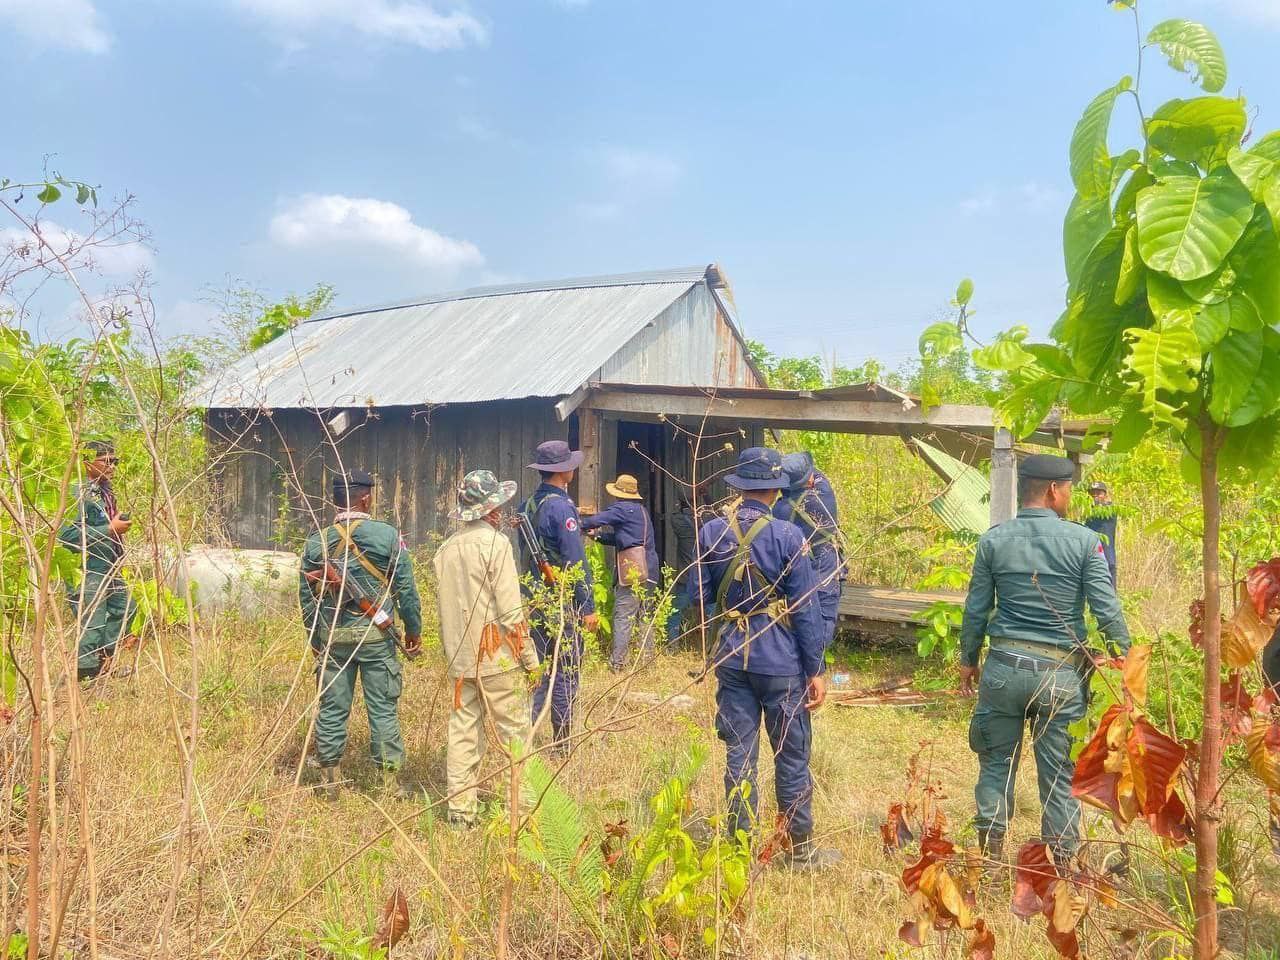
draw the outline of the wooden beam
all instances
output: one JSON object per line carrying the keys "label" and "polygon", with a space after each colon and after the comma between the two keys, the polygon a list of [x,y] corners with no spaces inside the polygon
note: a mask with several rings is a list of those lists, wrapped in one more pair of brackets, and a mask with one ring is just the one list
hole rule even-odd
{"label": "wooden beam", "polygon": [[1014,453],[1012,436],[1006,428],[999,428],[994,435],[990,481],[991,490],[990,509],[990,522],[992,527],[1014,517],[1017,511],[1017,493],[1016,458]]}
{"label": "wooden beam", "polygon": [[588,396],[592,389],[589,384],[585,384],[573,393],[559,401],[554,406],[557,418],[561,422],[566,421],[573,412],[578,409]]}
{"label": "wooden beam", "polygon": [[599,506],[602,501],[602,473],[601,469],[602,451],[600,440],[601,429],[599,412],[589,406],[579,406],[577,410],[579,429],[579,444],[584,456],[578,475],[578,504],[582,514],[592,514],[599,511]]}

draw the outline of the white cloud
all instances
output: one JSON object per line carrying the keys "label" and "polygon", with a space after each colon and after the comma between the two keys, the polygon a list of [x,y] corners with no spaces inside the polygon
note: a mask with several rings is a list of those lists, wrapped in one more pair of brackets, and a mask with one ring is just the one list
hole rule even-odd
{"label": "white cloud", "polygon": [[37,226],[43,245],[24,229],[11,227],[0,230],[0,255],[12,255],[26,264],[42,263],[52,270],[60,270],[59,258],[66,259],[73,270],[84,270],[106,276],[125,277],[154,266],[154,257],[151,250],[136,240],[122,238],[102,241],[86,238],[83,234],[49,221],[42,221]]}
{"label": "white cloud", "polygon": [[1222,9],[1226,12],[1257,23],[1276,27],[1280,27],[1280,3],[1275,0],[1201,0],[1201,4],[1214,6]]}
{"label": "white cloud", "polygon": [[1026,214],[1038,214],[1065,209],[1066,201],[1065,195],[1055,187],[1032,181],[1015,186],[986,186],[960,201],[960,210],[967,215],[974,216],[1011,212]]}
{"label": "white cloud", "polygon": [[288,43],[297,44],[302,36],[319,32],[346,33],[353,31],[377,40],[405,43],[433,51],[462,48],[472,44],[482,44],[488,41],[488,26],[462,8],[443,14],[425,0],[233,0],[236,5],[280,32]]}
{"label": "white cloud", "polygon": [[481,265],[484,259],[477,247],[468,241],[450,238],[413,222],[410,212],[397,204],[373,198],[362,198],[333,194],[323,195],[307,194],[287,201],[269,223],[269,236],[278,245],[299,249],[369,250],[398,257],[416,265],[447,272]]}
{"label": "white cloud", "polygon": [[62,48],[91,53],[104,53],[111,47],[111,39],[92,0],[0,0],[0,22],[8,22],[22,35],[41,46]]}
{"label": "white cloud", "polygon": [[618,186],[630,190],[642,190],[648,192],[665,191],[674,186],[683,176],[683,168],[675,159],[663,154],[646,150],[611,146],[600,149],[598,156],[607,177]]}

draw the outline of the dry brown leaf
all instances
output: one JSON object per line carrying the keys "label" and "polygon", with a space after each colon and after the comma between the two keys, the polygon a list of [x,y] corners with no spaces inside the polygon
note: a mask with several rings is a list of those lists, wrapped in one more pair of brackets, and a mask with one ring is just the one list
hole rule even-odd
{"label": "dry brown leaf", "polygon": [[1065,880],[1059,880],[1052,885],[1048,898],[1052,904],[1052,909],[1049,913],[1051,922],[1056,930],[1065,933],[1075,929],[1087,910],[1087,898],[1075,892],[1071,883]]}
{"label": "dry brown leaf", "polygon": [[409,907],[405,896],[401,889],[397,886],[383,906],[379,925],[372,944],[376,948],[385,948],[389,953],[400,941],[408,930],[410,925]]}
{"label": "dry brown leaf", "polygon": [[927,867],[920,878],[920,892],[938,908],[938,913],[955,922],[961,929],[971,929],[975,921],[970,907],[967,902],[959,885],[943,863],[937,862]]}
{"label": "dry brown leaf", "polygon": [[1238,606],[1232,618],[1223,628],[1221,649],[1223,663],[1230,669],[1243,669],[1253,663],[1274,632],[1278,617],[1274,611],[1264,616],[1259,615],[1253,603],[1246,601]]}
{"label": "dry brown leaf", "polygon": [[1273,721],[1266,724],[1256,723],[1246,738],[1246,744],[1251,770],[1272,792],[1280,792],[1280,723]]}
{"label": "dry brown leaf", "polygon": [[964,952],[964,956],[970,960],[993,960],[995,949],[995,939],[994,934],[986,925],[984,919],[978,919],[972,931],[968,936]]}
{"label": "dry brown leaf", "polygon": [[1125,658],[1123,668],[1123,684],[1131,699],[1140,707],[1145,707],[1148,694],[1148,673],[1152,649],[1151,644],[1136,644],[1131,646]]}

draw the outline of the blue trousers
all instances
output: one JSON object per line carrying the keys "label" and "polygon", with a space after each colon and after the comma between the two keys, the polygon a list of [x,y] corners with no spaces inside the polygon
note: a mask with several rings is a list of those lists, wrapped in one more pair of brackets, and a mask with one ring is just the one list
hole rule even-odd
{"label": "blue trousers", "polygon": [[671,611],[666,624],[666,636],[668,644],[675,644],[677,640],[681,638],[685,611],[691,607],[691,600],[684,586],[678,586],[673,592],[672,596]]}
{"label": "blue trousers", "polygon": [[[535,724],[550,695],[550,713],[554,742],[567,741],[571,731],[573,714],[579,686],[581,665],[584,651],[582,638],[576,616],[567,613],[562,632],[559,624],[538,620],[531,622],[530,635],[543,667],[542,675],[532,697],[532,716]],[[553,655],[555,659],[553,681]]]}
{"label": "blue trousers", "polygon": [[[774,754],[776,799],[780,817],[785,819],[791,837],[806,837],[812,833],[812,780],[809,768],[812,733],[810,714],[805,707],[807,685],[803,676],[770,676],[722,667],[717,669],[717,700],[716,729],[727,750],[725,786],[729,812],[729,829],[750,831],[758,815],[757,784],[761,719],[764,723]],[[747,784],[746,797],[741,785]]]}

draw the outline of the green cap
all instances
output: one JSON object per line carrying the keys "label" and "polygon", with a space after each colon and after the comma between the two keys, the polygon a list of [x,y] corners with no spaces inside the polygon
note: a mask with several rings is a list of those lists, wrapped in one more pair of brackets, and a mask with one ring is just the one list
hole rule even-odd
{"label": "green cap", "polygon": [[1074,464],[1068,458],[1045,454],[1037,454],[1026,457],[1018,464],[1018,474],[1020,478],[1054,481],[1071,481],[1074,477]]}

